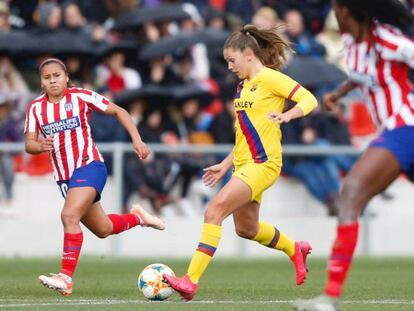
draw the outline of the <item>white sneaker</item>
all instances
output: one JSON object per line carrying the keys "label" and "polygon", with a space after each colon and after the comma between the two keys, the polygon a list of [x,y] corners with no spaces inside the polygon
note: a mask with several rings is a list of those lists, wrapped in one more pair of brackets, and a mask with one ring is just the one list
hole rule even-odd
{"label": "white sneaker", "polygon": [[61,273],[57,274],[50,273],[50,276],[40,275],[38,278],[39,281],[43,286],[56,291],[63,295],[64,296],[68,296],[72,294],[73,287],[73,283],[71,278]]}
{"label": "white sneaker", "polygon": [[147,226],[158,230],[164,230],[166,226],[164,222],[159,218],[145,211],[143,207],[137,204],[133,204],[130,213],[135,215],[139,217],[139,218],[144,222],[140,224],[143,226]]}

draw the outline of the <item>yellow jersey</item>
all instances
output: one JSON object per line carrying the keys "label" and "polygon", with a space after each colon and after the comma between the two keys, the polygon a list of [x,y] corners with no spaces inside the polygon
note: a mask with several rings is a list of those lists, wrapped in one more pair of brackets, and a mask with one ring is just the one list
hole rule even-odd
{"label": "yellow jersey", "polygon": [[234,105],[236,113],[235,130],[234,165],[241,165],[247,163],[261,163],[270,161],[281,167],[282,163],[282,157],[281,134],[280,125],[276,122],[271,121],[268,116],[269,112],[273,111],[283,113],[285,99],[294,100],[306,115],[317,106],[317,102],[314,96],[307,90],[298,83],[286,75],[278,71],[265,67],[258,72],[259,73],[249,80],[243,80],[238,85],[234,101]]}

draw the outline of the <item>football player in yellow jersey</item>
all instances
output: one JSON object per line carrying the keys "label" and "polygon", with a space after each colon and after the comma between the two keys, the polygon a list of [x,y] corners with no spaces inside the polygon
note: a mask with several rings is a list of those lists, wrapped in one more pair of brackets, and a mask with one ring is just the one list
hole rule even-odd
{"label": "football player in yellow jersey", "polygon": [[[204,216],[204,223],[200,240],[193,256],[186,275],[182,277],[175,277],[164,275],[164,279],[187,300],[191,300],[197,291],[199,280],[210,262],[221,238],[223,220],[230,215],[233,215],[236,233],[241,237],[256,241],[264,246],[281,250],[287,254],[293,263],[296,273],[296,284],[301,285],[307,276],[306,259],[311,249],[310,243],[303,241],[295,241],[287,237],[271,224],[259,220],[259,211],[262,193],[274,183],[280,174],[282,163],[282,153],[280,124],[305,116],[317,106],[317,101],[311,93],[289,77],[278,71],[286,59],[286,51],[290,47],[275,30],[260,29],[252,25],[248,25],[230,35],[225,44],[223,53],[229,69],[241,79],[236,92],[234,103],[237,118],[235,124],[236,131],[235,146],[232,152],[220,163],[204,169],[203,179],[206,185],[214,187],[230,168],[234,166],[234,172],[232,178],[219,192],[209,204]],[[285,98],[298,103],[288,111],[283,112]]]}

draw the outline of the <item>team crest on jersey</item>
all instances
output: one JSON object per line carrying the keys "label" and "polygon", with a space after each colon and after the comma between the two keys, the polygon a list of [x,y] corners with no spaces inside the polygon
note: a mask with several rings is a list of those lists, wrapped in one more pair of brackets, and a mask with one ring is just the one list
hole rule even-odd
{"label": "team crest on jersey", "polygon": [[253,84],[250,89],[251,92],[254,92],[257,88],[257,84]]}
{"label": "team crest on jersey", "polygon": [[73,108],[73,104],[70,102],[68,102],[64,104],[64,109],[67,111],[71,111]]}

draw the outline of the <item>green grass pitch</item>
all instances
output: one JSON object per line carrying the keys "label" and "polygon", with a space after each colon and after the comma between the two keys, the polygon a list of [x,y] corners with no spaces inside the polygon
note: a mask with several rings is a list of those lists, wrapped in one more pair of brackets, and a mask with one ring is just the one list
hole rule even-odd
{"label": "green grass pitch", "polygon": [[[0,259],[0,310],[122,310],[251,310],[292,310],[289,303],[299,297],[311,297],[321,292],[325,281],[325,260],[312,258],[309,262],[310,273],[304,286],[297,287],[294,283],[294,273],[290,261],[281,259],[228,259],[214,260],[201,282],[199,291],[192,303],[182,303],[176,293],[169,300],[162,302],[146,302],[136,286],[137,276],[147,264],[158,262],[167,263],[179,276],[185,272],[189,260],[155,259],[126,259],[90,257],[83,256],[80,261],[75,279],[74,294],[70,297],[66,298],[37,284],[37,275],[58,271],[60,259]],[[344,296],[343,310],[400,310],[414,310],[414,258],[358,258],[354,263]]]}

